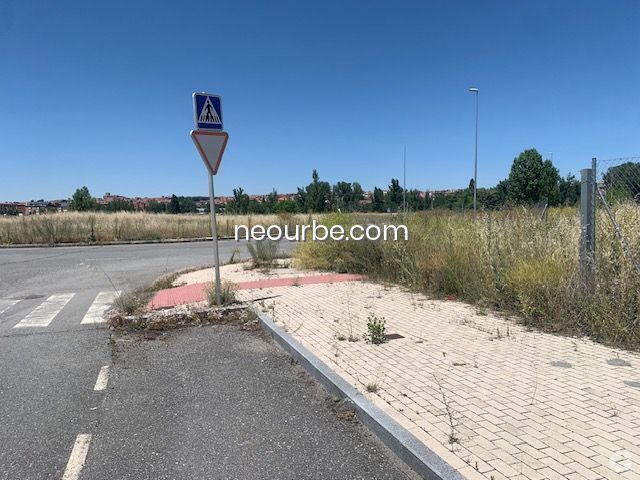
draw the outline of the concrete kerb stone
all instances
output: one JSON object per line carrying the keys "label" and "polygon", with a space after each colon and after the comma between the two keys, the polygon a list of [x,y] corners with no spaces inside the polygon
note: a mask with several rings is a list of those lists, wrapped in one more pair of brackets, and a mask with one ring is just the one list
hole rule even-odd
{"label": "concrete kerb stone", "polygon": [[[175,243],[188,243],[212,241],[213,237],[194,237],[196,238],[172,239],[142,240],[119,241],[99,242],[84,242],[62,243],[56,243],[51,245],[47,244],[0,244],[0,249],[35,248],[58,248],[62,247],[107,246],[130,245],[157,244],[161,244],[166,243],[170,244]],[[225,236],[227,237],[218,237],[219,240],[232,240],[236,237]]]}
{"label": "concrete kerb stone", "polygon": [[268,315],[257,308],[252,307],[259,319],[261,327],[309,373],[332,394],[351,402],[360,421],[371,431],[407,465],[415,472],[422,477],[429,480],[464,480],[465,477],[452,467],[444,460],[393,419],[377,407],[365,396],[336,373],[310,351],[273,322]]}

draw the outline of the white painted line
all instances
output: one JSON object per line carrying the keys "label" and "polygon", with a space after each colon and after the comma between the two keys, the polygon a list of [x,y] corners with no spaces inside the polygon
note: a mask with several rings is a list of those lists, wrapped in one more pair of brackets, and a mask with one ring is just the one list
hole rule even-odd
{"label": "white painted line", "polygon": [[67,464],[62,480],[77,480],[85,463],[91,439],[91,434],[79,434],[77,437]]}
{"label": "white painted line", "polygon": [[52,295],[17,324],[12,328],[31,327],[47,327],[51,322],[71,299],[75,295],[73,292],[69,294],[58,294]]}
{"label": "white painted line", "polygon": [[108,292],[102,292],[98,294],[80,324],[92,324],[103,323],[107,320],[104,319],[104,314],[111,304],[119,294],[119,292],[110,291]]}
{"label": "white painted line", "polygon": [[7,310],[12,306],[16,304],[20,300],[6,299],[0,299],[0,314]]}
{"label": "white painted line", "polygon": [[101,391],[105,389],[107,385],[109,376],[109,366],[104,366],[100,369],[94,388],[95,391]]}

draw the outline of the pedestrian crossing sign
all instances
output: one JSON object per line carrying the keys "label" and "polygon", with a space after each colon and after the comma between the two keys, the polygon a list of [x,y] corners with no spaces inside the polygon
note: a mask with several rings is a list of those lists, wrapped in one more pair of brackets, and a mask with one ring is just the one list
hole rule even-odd
{"label": "pedestrian crossing sign", "polygon": [[221,100],[220,96],[206,93],[194,93],[193,96],[194,114],[195,126],[197,130],[210,130],[219,131],[223,130],[223,125],[221,105]]}

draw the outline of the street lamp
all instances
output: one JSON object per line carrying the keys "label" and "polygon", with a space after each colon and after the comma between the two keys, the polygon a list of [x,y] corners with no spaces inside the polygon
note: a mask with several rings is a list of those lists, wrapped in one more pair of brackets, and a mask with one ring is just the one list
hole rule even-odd
{"label": "street lamp", "polygon": [[476,101],[476,115],[475,138],[475,145],[474,168],[474,202],[473,206],[474,212],[474,222],[477,217],[477,162],[478,140],[478,98],[479,90],[480,89],[473,87],[468,89],[470,92],[475,93]]}

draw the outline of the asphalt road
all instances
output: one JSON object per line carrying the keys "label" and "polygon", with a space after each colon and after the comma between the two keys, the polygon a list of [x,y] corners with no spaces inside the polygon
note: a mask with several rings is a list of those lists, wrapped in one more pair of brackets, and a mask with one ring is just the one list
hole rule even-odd
{"label": "asphalt road", "polygon": [[[358,424],[335,412],[335,404],[275,346],[256,332],[244,332],[230,325],[176,331],[154,341],[111,334],[104,324],[85,323],[101,295],[145,283],[173,270],[211,263],[211,243],[184,243],[93,247],[74,247],[0,250],[0,480],[83,479],[170,479],[407,478],[406,468]],[[245,245],[228,240],[221,243],[221,261],[227,261],[237,247],[246,258]]]}
{"label": "asphalt road", "polygon": [[[168,273],[184,268],[206,264],[213,264],[213,248],[211,242],[188,242],[190,243],[146,244],[107,246],[0,249],[0,298],[16,296],[21,297],[33,295],[83,290],[92,290],[125,289],[132,285],[136,286],[151,281],[164,273]],[[221,263],[227,263],[236,249],[243,258],[248,257],[245,241],[224,240],[219,242],[219,254]],[[283,242],[280,250],[289,251],[293,248],[293,243]]]}

